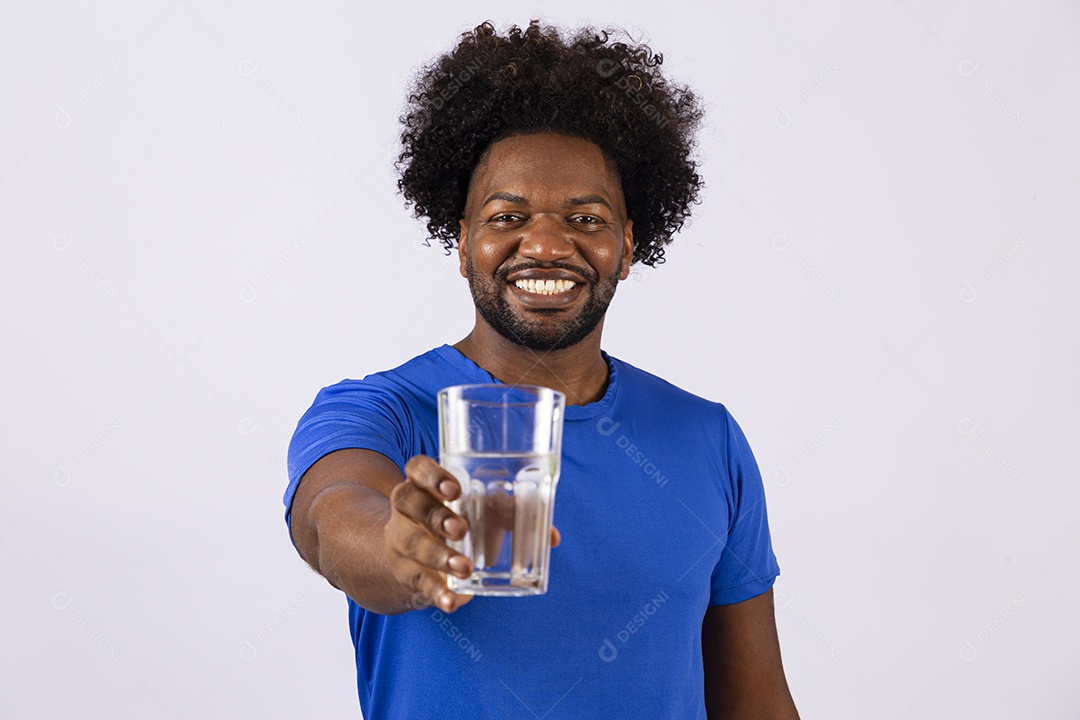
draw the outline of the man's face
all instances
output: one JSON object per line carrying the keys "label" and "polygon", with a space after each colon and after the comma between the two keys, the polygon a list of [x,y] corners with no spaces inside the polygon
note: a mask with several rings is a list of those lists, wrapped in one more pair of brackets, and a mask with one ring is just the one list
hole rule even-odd
{"label": "man's face", "polygon": [[599,329],[618,282],[627,277],[633,253],[631,221],[627,219],[620,181],[598,146],[583,139],[549,133],[510,137],[492,144],[473,172],[461,225],[459,253],[461,274],[468,279],[476,308],[485,322],[512,343],[543,351],[568,348]]}

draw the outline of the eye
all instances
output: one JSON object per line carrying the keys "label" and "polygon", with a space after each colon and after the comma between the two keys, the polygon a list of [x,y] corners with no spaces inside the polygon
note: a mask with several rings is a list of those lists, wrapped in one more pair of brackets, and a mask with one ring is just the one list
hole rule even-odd
{"label": "eye", "polygon": [[519,222],[523,220],[523,217],[515,213],[504,212],[493,215],[488,222],[499,224],[504,224],[508,223]]}
{"label": "eye", "polygon": [[589,228],[604,226],[607,223],[601,218],[590,215],[575,215],[569,219],[571,223],[577,225]]}

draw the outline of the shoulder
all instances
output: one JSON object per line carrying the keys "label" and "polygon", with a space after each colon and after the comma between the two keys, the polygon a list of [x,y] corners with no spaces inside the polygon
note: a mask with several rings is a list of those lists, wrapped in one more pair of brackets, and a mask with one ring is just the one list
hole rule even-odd
{"label": "shoulder", "polygon": [[372,393],[403,394],[413,394],[409,391],[423,391],[427,385],[438,383],[448,370],[447,364],[441,348],[436,348],[415,357],[391,369],[375,372],[358,379],[347,378],[323,388],[319,393],[317,400],[325,400],[345,395]]}
{"label": "shoulder", "polygon": [[696,418],[707,416],[726,422],[730,416],[726,407],[721,403],[698,395],[680,387],[665,379],[612,356],[608,356],[614,370],[617,374],[620,385],[620,393],[625,395],[627,400],[635,404],[642,403],[667,411],[675,411],[688,414]]}

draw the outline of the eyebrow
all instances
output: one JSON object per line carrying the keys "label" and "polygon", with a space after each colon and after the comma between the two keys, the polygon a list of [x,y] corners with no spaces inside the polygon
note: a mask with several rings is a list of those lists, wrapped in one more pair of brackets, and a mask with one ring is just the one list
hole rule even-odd
{"label": "eyebrow", "polygon": [[613,209],[606,199],[599,195],[595,194],[569,198],[564,203],[568,206],[576,206],[594,204],[602,204],[610,210],[614,210]]}
{"label": "eyebrow", "polygon": [[[570,207],[593,204],[602,204],[610,210],[613,209],[608,201],[600,195],[593,194],[568,198],[563,205]],[[500,191],[492,194],[484,201],[482,207],[495,200],[503,200],[511,203],[520,204],[528,204],[528,200],[524,197],[507,192]]]}
{"label": "eyebrow", "polygon": [[483,207],[495,200],[503,200],[511,203],[520,204],[527,204],[527,199],[523,197],[506,192],[500,192],[495,192],[486,199],[481,207]]}

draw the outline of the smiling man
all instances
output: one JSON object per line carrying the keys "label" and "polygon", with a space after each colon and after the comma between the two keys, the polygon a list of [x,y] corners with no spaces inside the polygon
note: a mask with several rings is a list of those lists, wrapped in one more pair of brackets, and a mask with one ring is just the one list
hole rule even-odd
{"label": "smiling man", "polygon": [[[584,139],[546,131],[509,136],[492,144],[473,174],[460,226],[459,253],[462,274],[468,279],[477,312],[475,329],[454,347],[498,378],[516,377],[526,370],[537,383],[565,391],[570,404],[579,405],[599,399],[609,371],[599,349],[603,319],[619,280],[626,279],[633,255],[632,221],[628,219],[617,172],[597,145]],[[569,380],[585,374],[591,378],[583,387]]]}
{"label": "smiling man", "polygon": [[[723,405],[699,398],[602,351],[601,335],[608,306],[633,262],[655,265],[696,199],[700,181],[689,155],[701,112],[694,93],[668,83],[659,73],[660,58],[644,46],[610,42],[607,34],[584,30],[569,38],[536,23],[501,34],[482,24],[419,76],[403,121],[400,187],[437,240],[456,252],[476,306],[475,327],[462,341],[434,349],[394,369],[324,388],[301,420],[290,446],[286,519],[299,554],[347,597],[361,708],[366,718],[798,718],[784,677],[770,590],[779,571],[771,546],[761,478],[745,436]],[[456,479],[437,464],[436,392],[449,385],[493,382],[544,385],[567,394],[562,466],[554,519],[563,540],[552,553],[549,593],[528,598],[472,597],[447,590],[447,575],[468,576],[470,561],[446,545],[466,532],[465,522],[444,505],[461,494]]]}

